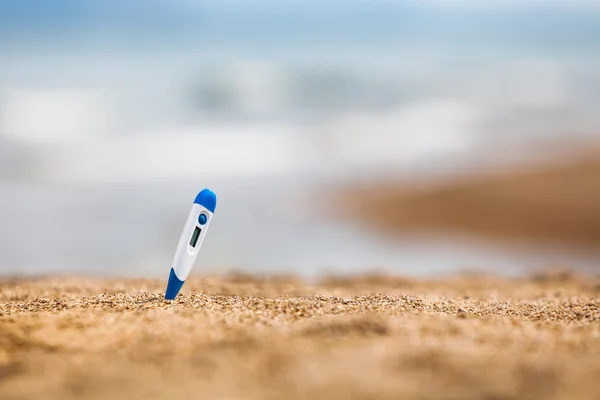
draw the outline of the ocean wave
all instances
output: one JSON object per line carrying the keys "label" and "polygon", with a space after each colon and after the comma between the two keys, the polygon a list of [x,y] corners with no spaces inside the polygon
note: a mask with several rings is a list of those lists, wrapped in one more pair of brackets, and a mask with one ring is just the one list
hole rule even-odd
{"label": "ocean wave", "polygon": [[145,74],[133,74],[135,65],[98,91],[95,87],[23,88],[0,89],[0,144],[11,155],[2,161],[3,176],[83,182],[139,181],[186,178],[250,177],[287,174],[350,175],[359,171],[413,171],[490,152],[501,143],[504,149],[526,147],[537,140],[572,135],[574,126],[592,128],[599,124],[593,105],[599,102],[586,94],[587,107],[582,107],[579,94],[586,88],[581,79],[599,79],[596,71],[579,74],[568,63],[536,58],[526,58],[477,68],[420,68],[412,63],[368,67],[368,63],[333,65],[238,59],[220,63],[188,63],[180,70],[158,68]]}
{"label": "ocean wave", "polygon": [[202,112],[231,116],[242,116],[255,115],[267,117],[275,117],[284,115],[319,116],[325,117],[356,110],[376,110],[392,107],[416,95],[416,85],[397,76],[357,70],[350,67],[300,66],[288,66],[260,61],[242,61],[219,67],[207,68],[201,71],[197,80],[190,83],[188,91],[191,104]]}

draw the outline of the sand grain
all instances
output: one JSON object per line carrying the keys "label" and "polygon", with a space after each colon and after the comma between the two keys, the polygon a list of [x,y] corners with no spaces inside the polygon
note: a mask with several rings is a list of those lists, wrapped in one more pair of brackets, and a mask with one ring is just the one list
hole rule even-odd
{"label": "sand grain", "polygon": [[70,279],[6,280],[0,283],[0,398],[5,400],[28,399],[89,399],[218,398],[439,399],[599,399],[600,391],[600,283],[594,278],[561,274],[513,280],[470,276],[423,281],[381,276],[327,279],[313,286],[293,278],[257,278],[242,276],[194,278],[187,283],[181,295],[173,302],[162,300],[163,282],[148,280],[84,280]]}

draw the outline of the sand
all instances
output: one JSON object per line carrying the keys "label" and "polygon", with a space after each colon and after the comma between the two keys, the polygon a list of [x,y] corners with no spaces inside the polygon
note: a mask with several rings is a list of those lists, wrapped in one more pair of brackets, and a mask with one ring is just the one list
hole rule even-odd
{"label": "sand", "polygon": [[167,399],[188,398],[233,399],[600,399],[600,280],[561,272],[511,280],[481,276],[461,276],[427,280],[413,280],[396,277],[372,276],[325,279],[313,285],[292,277],[257,278],[241,275],[190,278],[175,302],[163,301],[164,281],[57,278],[0,280],[0,399]]}
{"label": "sand", "polygon": [[342,190],[333,203],[335,212],[353,221],[357,214],[369,215],[360,222],[377,230],[393,234],[450,234],[503,245],[517,245],[536,242],[541,245],[560,246],[571,250],[598,253],[600,248],[600,151],[596,146],[587,152],[581,152],[558,159],[481,171],[476,169],[467,175],[456,176],[439,181],[412,184],[388,180]]}

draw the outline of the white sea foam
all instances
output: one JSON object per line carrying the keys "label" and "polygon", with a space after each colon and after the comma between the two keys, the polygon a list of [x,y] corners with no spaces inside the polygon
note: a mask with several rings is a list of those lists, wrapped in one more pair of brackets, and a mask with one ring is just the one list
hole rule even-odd
{"label": "white sea foam", "polygon": [[348,115],[321,127],[304,127],[287,124],[242,125],[238,124],[216,125],[193,125],[188,127],[113,137],[99,137],[83,141],[65,140],[37,146],[34,175],[39,179],[73,182],[129,182],[182,179],[252,178],[298,174],[326,174],[357,168],[365,170],[430,164],[435,157],[463,154],[473,150],[477,136],[478,113],[476,109],[464,103],[448,100],[440,100],[406,106],[385,113]]}
{"label": "white sea foam", "polygon": [[465,152],[473,149],[478,133],[479,114],[477,109],[469,104],[459,101],[443,99],[411,104],[391,111],[373,115],[365,114],[349,115],[336,122],[330,127],[333,138],[335,155],[339,159],[351,164],[364,166],[374,165],[399,166],[432,161],[434,157],[451,153]]}
{"label": "white sea foam", "polygon": [[14,141],[30,143],[39,143],[70,140],[80,140],[92,137],[109,129],[110,120],[109,109],[101,94],[86,90],[59,89],[55,90],[33,89],[8,90],[4,95],[0,91],[0,105],[5,105],[0,111],[0,135]]}
{"label": "white sea foam", "polygon": [[241,178],[293,172],[301,162],[302,150],[299,146],[298,136],[289,133],[290,128],[257,127],[249,129],[239,128],[232,130],[226,128],[214,129],[203,127],[111,138],[101,138],[91,141],[67,143],[50,147],[39,147],[39,159],[38,178],[74,182],[134,182],[179,179],[206,179],[236,177]]}

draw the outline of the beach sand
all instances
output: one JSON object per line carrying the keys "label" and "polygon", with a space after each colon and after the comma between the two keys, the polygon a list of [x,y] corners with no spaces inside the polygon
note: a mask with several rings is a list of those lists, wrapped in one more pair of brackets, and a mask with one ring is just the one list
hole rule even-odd
{"label": "beach sand", "polygon": [[0,399],[166,399],[189,398],[226,399],[585,399],[600,399],[600,279],[565,272],[510,279],[471,275],[421,280],[379,275],[329,278],[313,284],[291,277],[253,277],[238,274],[190,278],[175,301],[163,301],[164,281],[78,278],[3,279],[0,283]]}
{"label": "beach sand", "polygon": [[474,170],[471,174],[451,177],[439,181],[410,184],[390,180],[375,182],[367,185],[342,189],[340,193],[336,193],[333,209],[337,215],[351,219],[361,212],[370,216],[361,221],[375,229],[392,235],[413,234],[442,234],[487,241],[496,245],[516,245],[535,242],[542,245],[559,246],[572,250],[597,253],[600,248],[600,151],[597,144],[586,151],[571,152],[563,157],[538,162],[480,171]]}

